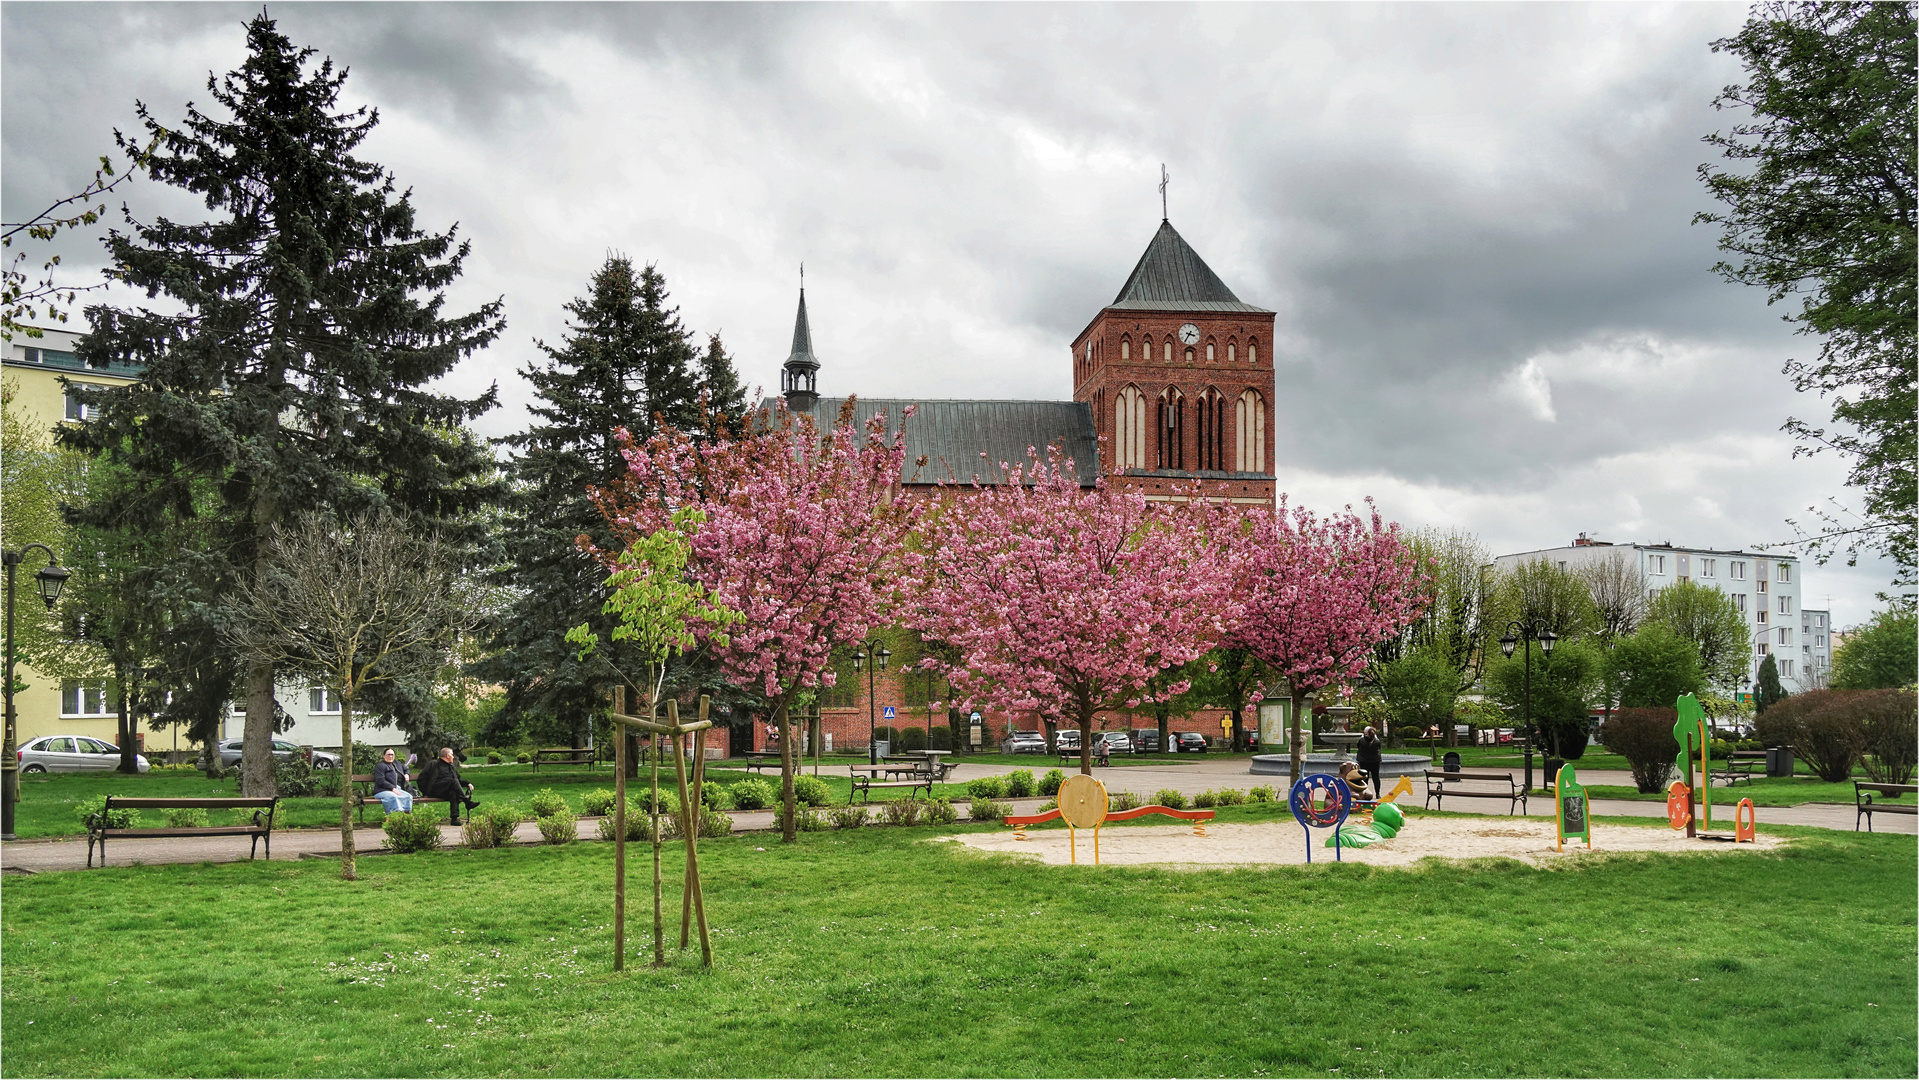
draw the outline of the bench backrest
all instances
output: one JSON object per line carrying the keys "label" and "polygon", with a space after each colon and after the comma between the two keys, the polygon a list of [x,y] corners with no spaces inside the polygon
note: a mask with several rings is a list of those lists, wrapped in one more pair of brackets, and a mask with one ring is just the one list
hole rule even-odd
{"label": "bench backrest", "polygon": [[277,797],[211,797],[197,798],[135,797],[107,796],[106,809],[161,809],[194,808],[222,809],[227,808],[271,808],[277,803]]}
{"label": "bench backrest", "polygon": [[1517,782],[1511,774],[1506,772],[1484,771],[1438,771],[1427,769],[1425,775],[1430,779],[1455,780],[1492,781],[1516,784]]}
{"label": "bench backrest", "polygon": [[1854,780],[1856,789],[1890,795],[1919,794],[1919,785],[1913,784],[1897,784],[1859,781]]}

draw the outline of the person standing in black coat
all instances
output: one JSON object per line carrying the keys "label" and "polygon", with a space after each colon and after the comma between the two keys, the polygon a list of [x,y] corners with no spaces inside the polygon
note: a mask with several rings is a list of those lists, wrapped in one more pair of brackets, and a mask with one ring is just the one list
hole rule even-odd
{"label": "person standing in black coat", "polygon": [[442,748],[440,756],[422,771],[419,781],[424,796],[445,800],[450,806],[449,824],[460,825],[461,807],[477,808],[478,802],[471,798],[474,786],[461,778],[452,748]]}
{"label": "person standing in black coat", "polygon": [[1382,790],[1380,772],[1382,765],[1382,742],[1376,727],[1366,726],[1356,748],[1357,765],[1366,773],[1368,781],[1377,789]]}

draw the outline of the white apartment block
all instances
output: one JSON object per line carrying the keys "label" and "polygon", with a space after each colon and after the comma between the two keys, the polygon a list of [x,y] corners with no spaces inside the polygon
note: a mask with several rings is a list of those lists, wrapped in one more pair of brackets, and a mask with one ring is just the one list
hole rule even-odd
{"label": "white apartment block", "polygon": [[1590,539],[1583,533],[1567,546],[1498,556],[1493,565],[1502,573],[1524,562],[1547,560],[1566,570],[1623,556],[1633,562],[1644,576],[1650,592],[1687,579],[1728,593],[1753,632],[1753,656],[1748,678],[1756,680],[1758,668],[1767,654],[1775,658],[1783,688],[1794,693],[1821,686],[1830,670],[1830,616],[1826,610],[1802,610],[1801,562],[1795,558],[1741,551],[1682,547],[1671,544],[1611,543]]}

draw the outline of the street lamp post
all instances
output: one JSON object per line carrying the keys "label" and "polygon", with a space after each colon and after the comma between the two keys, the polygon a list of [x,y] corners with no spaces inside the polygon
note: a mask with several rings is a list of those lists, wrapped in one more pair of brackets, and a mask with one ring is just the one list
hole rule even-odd
{"label": "street lamp post", "polygon": [[55,553],[44,544],[32,543],[19,550],[0,551],[5,570],[4,713],[4,758],[0,763],[0,840],[15,840],[15,809],[19,800],[16,713],[14,698],[15,634],[14,605],[16,569],[27,553],[36,548],[46,553],[50,564],[37,573],[41,595],[47,607],[51,611],[70,572],[59,565]]}
{"label": "street lamp post", "polygon": [[[876,672],[884,671],[892,653],[879,638],[871,638],[857,646],[853,657],[856,674],[864,668],[868,676],[869,686],[869,764],[877,764],[876,729]],[[865,664],[870,655],[873,661],[871,665]]]}
{"label": "street lamp post", "polygon": [[1550,655],[1558,638],[1542,621],[1527,622],[1516,620],[1511,622],[1500,640],[1501,651],[1508,659],[1512,656],[1516,647],[1523,638],[1526,644],[1523,686],[1523,700],[1526,734],[1524,791],[1532,790],[1534,725],[1530,710],[1530,687],[1531,643],[1537,639],[1544,654]]}

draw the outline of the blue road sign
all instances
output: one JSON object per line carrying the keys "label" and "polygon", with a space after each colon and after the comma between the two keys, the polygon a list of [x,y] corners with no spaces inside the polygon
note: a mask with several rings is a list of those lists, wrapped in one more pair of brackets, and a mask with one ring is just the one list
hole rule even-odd
{"label": "blue road sign", "polygon": [[896,718],[896,711],[894,706],[887,706],[883,708],[883,718],[890,720]]}

